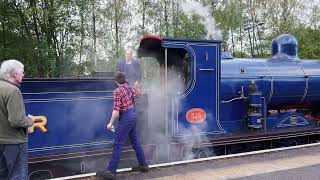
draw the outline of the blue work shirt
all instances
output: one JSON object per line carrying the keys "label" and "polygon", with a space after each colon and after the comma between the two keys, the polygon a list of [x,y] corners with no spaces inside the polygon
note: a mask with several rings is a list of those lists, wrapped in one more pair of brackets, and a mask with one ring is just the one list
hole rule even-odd
{"label": "blue work shirt", "polygon": [[117,63],[117,67],[116,70],[121,72],[125,73],[127,80],[129,85],[133,86],[136,81],[140,82],[142,74],[140,64],[138,61],[134,60],[131,61],[131,64],[127,64],[126,61],[127,60],[122,60]]}

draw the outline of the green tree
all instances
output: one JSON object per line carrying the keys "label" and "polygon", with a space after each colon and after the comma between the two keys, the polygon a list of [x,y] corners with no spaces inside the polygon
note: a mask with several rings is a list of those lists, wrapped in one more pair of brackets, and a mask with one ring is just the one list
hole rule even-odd
{"label": "green tree", "polygon": [[315,30],[311,28],[307,28],[303,27],[297,29],[293,35],[297,38],[299,47],[298,52],[299,58],[304,59],[320,59],[320,30]]}
{"label": "green tree", "polygon": [[201,17],[200,17],[196,15],[191,15],[191,17],[189,17],[182,12],[178,12],[177,14],[178,20],[175,31],[176,33],[175,39],[176,38],[182,38],[199,39],[203,39],[205,38],[207,33],[203,24],[201,23],[200,22]]}

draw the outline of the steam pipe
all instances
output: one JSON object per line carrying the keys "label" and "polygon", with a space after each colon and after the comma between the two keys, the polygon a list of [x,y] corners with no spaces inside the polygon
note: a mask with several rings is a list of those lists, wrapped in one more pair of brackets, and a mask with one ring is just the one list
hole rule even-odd
{"label": "steam pipe", "polygon": [[264,111],[263,115],[264,114],[263,118],[264,122],[264,130],[266,133],[267,129],[267,121],[266,123],[267,110],[265,97],[261,97],[263,100],[264,106],[263,104]]}
{"label": "steam pipe", "polygon": [[229,100],[223,101],[220,102],[222,103],[228,103],[232,102],[236,100],[245,100],[248,98],[244,96],[244,89],[242,85],[241,89],[241,93],[240,91],[241,94],[240,97],[234,98]]}

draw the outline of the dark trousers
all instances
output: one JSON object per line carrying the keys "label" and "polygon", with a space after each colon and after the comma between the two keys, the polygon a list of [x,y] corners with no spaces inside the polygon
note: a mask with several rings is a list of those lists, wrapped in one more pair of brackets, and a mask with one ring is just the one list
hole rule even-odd
{"label": "dark trousers", "polygon": [[28,147],[27,143],[23,143],[19,144],[0,144],[0,179],[3,180],[27,180],[28,178],[28,164],[27,166],[28,153],[27,151]]}
{"label": "dark trousers", "polygon": [[129,135],[129,138],[132,146],[135,151],[137,159],[140,165],[147,165],[147,164],[142,147],[137,137],[136,128],[136,114],[135,109],[131,109],[126,112],[120,114],[119,123],[117,127],[116,127],[114,144],[113,148],[112,157],[109,163],[108,170],[109,171],[115,174],[118,166],[118,163],[120,159],[120,154],[123,146]]}

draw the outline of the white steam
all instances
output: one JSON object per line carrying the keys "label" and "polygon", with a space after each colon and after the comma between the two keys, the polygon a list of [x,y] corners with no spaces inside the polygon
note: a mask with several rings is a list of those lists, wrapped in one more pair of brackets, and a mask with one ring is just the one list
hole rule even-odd
{"label": "white steam", "polygon": [[[149,138],[151,138],[151,141],[156,142],[161,146],[170,146],[170,151],[175,153],[173,154],[180,154],[182,159],[192,159],[196,157],[193,147],[207,141],[207,137],[201,133],[206,131],[208,127],[206,122],[199,124],[187,124],[187,126],[180,121],[178,126],[177,120],[175,115],[171,116],[170,113],[171,113],[172,98],[179,96],[183,93],[186,87],[181,76],[173,70],[168,69],[167,94],[168,98],[166,103],[165,93],[166,91],[165,78],[162,76],[161,84],[157,83],[153,83],[149,88],[148,93],[148,130]],[[184,135],[178,138],[173,138],[172,126],[176,125],[180,128],[178,132]],[[160,161],[166,161],[170,159],[163,159],[168,158],[168,154],[165,154],[165,151],[159,150],[159,157]],[[177,149],[171,149],[175,147],[168,145],[173,142],[183,144],[183,148],[181,150],[181,146],[176,146]],[[180,109],[184,109],[179,104]],[[166,110],[168,111],[166,114]]]}
{"label": "white steam", "polygon": [[184,2],[180,4],[182,9],[186,14],[195,14],[201,17],[201,22],[205,27],[207,31],[207,38],[210,39],[222,39],[222,36],[220,31],[216,26],[215,19],[212,17],[210,7],[206,6],[204,6],[199,2],[198,2],[191,0],[181,0]]}

